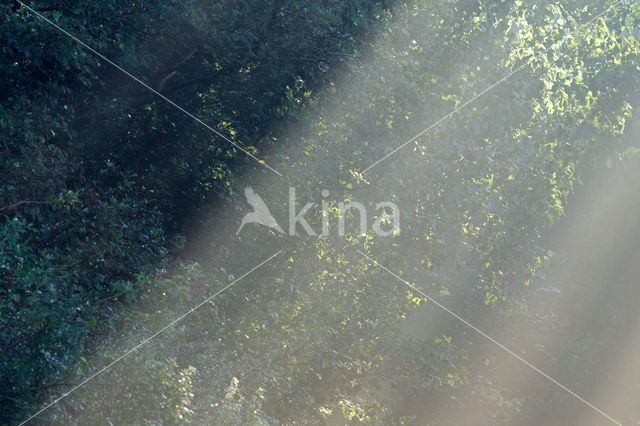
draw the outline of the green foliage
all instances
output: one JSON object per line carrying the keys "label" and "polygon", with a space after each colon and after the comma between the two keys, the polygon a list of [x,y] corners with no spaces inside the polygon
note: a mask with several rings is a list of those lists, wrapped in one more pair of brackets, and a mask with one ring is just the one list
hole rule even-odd
{"label": "green foliage", "polygon": [[[393,3],[384,1],[155,1],[140,3],[114,0],[96,2],[34,3],[33,7],[216,129],[286,173],[305,197],[325,187],[345,198],[372,204],[387,198],[403,207],[402,231],[387,239],[352,232],[345,238],[288,239],[251,229],[232,241],[227,235],[237,224],[239,183],[278,187],[269,171],[18,5],[0,5],[2,48],[0,63],[0,299],[0,420],[13,424],[27,417],[39,403],[50,401],[188,312],[186,317],[42,414],[50,423],[177,424],[305,424],[338,423],[399,424],[422,420],[419,407],[425,399],[458,409],[472,403],[480,416],[497,424],[517,422],[522,402],[515,389],[502,390],[476,373],[478,366],[466,342],[479,342],[458,324],[409,333],[406,321],[436,311],[428,301],[357,254],[362,250],[455,311],[480,320],[496,314],[527,315],[526,296],[543,275],[553,254],[544,247],[541,233],[560,218],[584,167],[613,158],[625,147],[625,132],[638,104],[638,5],[624,4],[589,27],[578,27],[603,9],[597,2],[415,1]],[[526,62],[527,66],[367,173],[360,171]],[[271,253],[284,246],[287,253],[195,311],[189,311]],[[453,421],[433,415],[426,420],[441,424]],[[322,220],[311,212],[314,227]]]}

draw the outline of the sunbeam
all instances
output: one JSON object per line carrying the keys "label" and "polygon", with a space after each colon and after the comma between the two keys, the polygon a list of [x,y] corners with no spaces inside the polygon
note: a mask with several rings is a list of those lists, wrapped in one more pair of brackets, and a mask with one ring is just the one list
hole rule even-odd
{"label": "sunbeam", "polygon": [[0,122],[4,184],[1,192],[0,329],[3,424],[394,424],[437,425],[638,424],[639,372],[634,362],[640,350],[637,275],[639,215],[638,180],[638,26],[640,6],[629,1],[375,1],[363,0],[306,2],[293,0],[196,2],[113,0],[56,6],[40,1],[0,6],[7,55]]}

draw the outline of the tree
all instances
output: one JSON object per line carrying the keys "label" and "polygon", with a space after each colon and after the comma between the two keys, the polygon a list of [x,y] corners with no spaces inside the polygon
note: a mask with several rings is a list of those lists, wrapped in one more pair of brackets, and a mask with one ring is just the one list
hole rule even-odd
{"label": "tree", "polygon": [[[473,406],[478,417],[494,423],[520,422],[523,397],[516,388],[502,388],[475,373],[496,371],[497,366],[473,351],[483,340],[459,322],[443,321],[432,304],[358,253],[362,251],[474,323],[504,323],[527,314],[527,298],[554,254],[542,245],[542,232],[559,219],[584,166],[606,160],[625,148],[624,134],[638,100],[637,5],[625,4],[596,19],[606,7],[583,1],[536,4],[472,1],[391,4],[365,1],[302,3],[276,0],[183,4],[159,1],[140,10],[126,2],[102,2],[89,8],[72,4],[46,13],[146,82],[289,176],[283,181],[194,122],[21,9],[3,7],[7,57],[8,101],[3,103],[3,173],[11,183],[3,188],[3,206],[29,200],[48,203],[4,209],[2,317],[14,319],[3,324],[3,380],[9,382],[2,417],[14,423],[31,411],[33,390],[41,402],[49,400],[114,360],[282,247],[284,253],[40,415],[53,422],[274,424],[283,423],[361,422],[396,425],[423,421],[423,404],[434,424],[461,424],[458,418],[442,415]],[[287,211],[276,189],[294,183],[303,203],[329,188],[332,220],[339,218],[338,202],[356,199],[370,205],[389,198],[403,208],[401,232],[387,239],[358,233],[294,239],[253,227],[233,236],[242,215],[242,189],[249,181],[260,194],[268,193],[271,212]],[[367,172],[362,171],[442,117],[448,118]],[[319,228],[322,213],[309,213],[310,223]],[[422,330],[409,333],[407,320],[419,321]],[[424,326],[424,312],[436,324]],[[508,78],[483,94],[506,74]]]}

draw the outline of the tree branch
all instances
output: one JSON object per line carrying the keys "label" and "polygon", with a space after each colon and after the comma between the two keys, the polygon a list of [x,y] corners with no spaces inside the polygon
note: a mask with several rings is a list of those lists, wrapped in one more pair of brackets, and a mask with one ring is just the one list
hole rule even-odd
{"label": "tree branch", "polygon": [[52,204],[51,202],[35,201],[33,201],[23,200],[7,206],[0,208],[0,212],[1,212],[14,209],[22,205],[29,204]]}

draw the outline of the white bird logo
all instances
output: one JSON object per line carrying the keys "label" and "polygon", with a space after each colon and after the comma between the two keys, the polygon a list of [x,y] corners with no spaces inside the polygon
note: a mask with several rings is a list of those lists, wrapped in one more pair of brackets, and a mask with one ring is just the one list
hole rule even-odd
{"label": "white bird logo", "polygon": [[251,223],[257,223],[276,230],[279,232],[284,234],[284,232],[271,214],[267,206],[261,197],[257,194],[254,191],[251,187],[245,187],[245,195],[248,203],[252,206],[254,211],[249,213],[245,214],[236,233],[237,236],[245,225]]}

